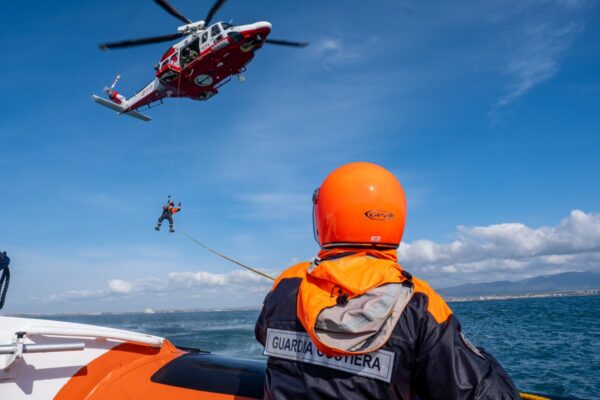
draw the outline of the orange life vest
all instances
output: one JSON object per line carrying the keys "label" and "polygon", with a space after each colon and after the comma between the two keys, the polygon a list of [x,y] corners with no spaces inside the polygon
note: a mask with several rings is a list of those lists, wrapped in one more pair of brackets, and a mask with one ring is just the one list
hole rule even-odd
{"label": "orange life vest", "polygon": [[[329,356],[344,354],[360,354],[360,352],[351,352],[341,349],[328,347],[320,341],[315,333],[315,324],[319,315],[323,310],[337,305],[340,300],[345,301],[360,296],[377,287],[391,283],[401,283],[410,279],[413,284],[414,292],[425,293],[429,299],[428,310],[439,324],[444,321],[453,313],[442,299],[429,286],[426,282],[413,278],[408,274],[404,273],[402,268],[396,261],[396,250],[381,251],[369,249],[358,251],[354,250],[348,255],[349,249],[322,250],[316,263],[304,262],[296,265],[283,272],[276,281],[272,290],[274,290],[282,279],[293,278],[301,278],[298,294],[296,308],[297,317],[319,350]],[[336,255],[340,258],[327,259]],[[320,257],[327,260],[319,262]]]}

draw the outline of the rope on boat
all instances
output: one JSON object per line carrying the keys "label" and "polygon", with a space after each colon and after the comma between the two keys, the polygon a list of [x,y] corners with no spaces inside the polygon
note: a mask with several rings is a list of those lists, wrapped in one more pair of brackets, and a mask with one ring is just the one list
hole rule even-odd
{"label": "rope on boat", "polygon": [[521,392],[520,395],[521,399],[526,400],[551,400],[550,398],[533,394],[532,394]]}
{"label": "rope on boat", "polygon": [[179,231],[189,239],[206,250],[239,266],[250,271],[270,280],[275,282],[275,279],[269,275],[246,265],[217,251],[209,247],[200,241],[196,239],[190,235],[184,230],[179,226],[177,226],[177,230]]}

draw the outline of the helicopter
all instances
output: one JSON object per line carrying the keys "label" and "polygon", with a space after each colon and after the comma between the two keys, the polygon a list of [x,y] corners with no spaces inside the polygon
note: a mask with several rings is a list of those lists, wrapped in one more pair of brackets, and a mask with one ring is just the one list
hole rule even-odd
{"label": "helicopter", "polygon": [[178,27],[176,33],[157,36],[98,44],[101,50],[117,49],[171,41],[184,38],[170,47],[155,66],[155,78],[142,89],[128,99],[114,89],[120,78],[118,74],[111,86],[103,89],[109,99],[93,95],[91,100],[113,110],[118,114],[130,116],[145,121],[151,121],[150,117],[140,112],[142,108],[149,109],[163,103],[163,99],[171,97],[185,97],[195,100],[207,100],[219,93],[219,88],[230,81],[233,75],[237,75],[240,81],[244,80],[243,74],[248,64],[254,58],[255,52],[267,44],[301,48],[306,47],[309,43],[286,40],[268,39],[272,25],[265,21],[236,26],[222,21],[211,24],[212,19],[227,0],[218,0],[213,4],[204,20],[193,22],[178,11],[166,0],[153,0],[165,11],[185,24]]}

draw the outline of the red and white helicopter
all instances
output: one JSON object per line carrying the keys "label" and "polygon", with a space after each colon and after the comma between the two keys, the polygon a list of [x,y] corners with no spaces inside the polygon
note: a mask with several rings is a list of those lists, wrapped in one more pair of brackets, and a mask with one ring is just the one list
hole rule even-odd
{"label": "red and white helicopter", "polygon": [[267,39],[272,27],[269,22],[259,22],[237,26],[224,22],[209,24],[226,0],[216,0],[204,20],[193,22],[183,15],[165,0],[153,0],[170,14],[186,24],[177,28],[177,33],[152,37],[99,44],[102,50],[137,46],[169,41],[184,37],[184,39],[170,47],[163,55],[160,61],[155,67],[156,72],[154,80],[130,98],[126,98],[114,89],[120,77],[118,74],[112,85],[104,89],[110,100],[93,95],[92,99],[97,103],[123,114],[145,121],[152,119],[139,111],[143,107],[150,108],[156,103],[168,97],[186,97],[196,100],[207,100],[218,93],[218,89],[230,80],[232,75],[237,75],[241,81],[247,64],[253,59],[255,51],[261,48],[265,43],[270,44],[297,47],[306,47],[307,43],[284,40]]}

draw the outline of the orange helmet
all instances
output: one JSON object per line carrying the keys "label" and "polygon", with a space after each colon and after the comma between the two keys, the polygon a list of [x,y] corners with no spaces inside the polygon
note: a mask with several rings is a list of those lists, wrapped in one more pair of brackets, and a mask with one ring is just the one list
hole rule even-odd
{"label": "orange helmet", "polygon": [[393,174],[384,168],[375,164],[364,162],[353,162],[336,169],[326,178],[321,187],[316,189],[313,196],[315,234],[321,247],[326,248],[345,246],[365,246],[383,248],[398,248],[403,234],[406,216],[406,204],[404,192],[400,183]]}

